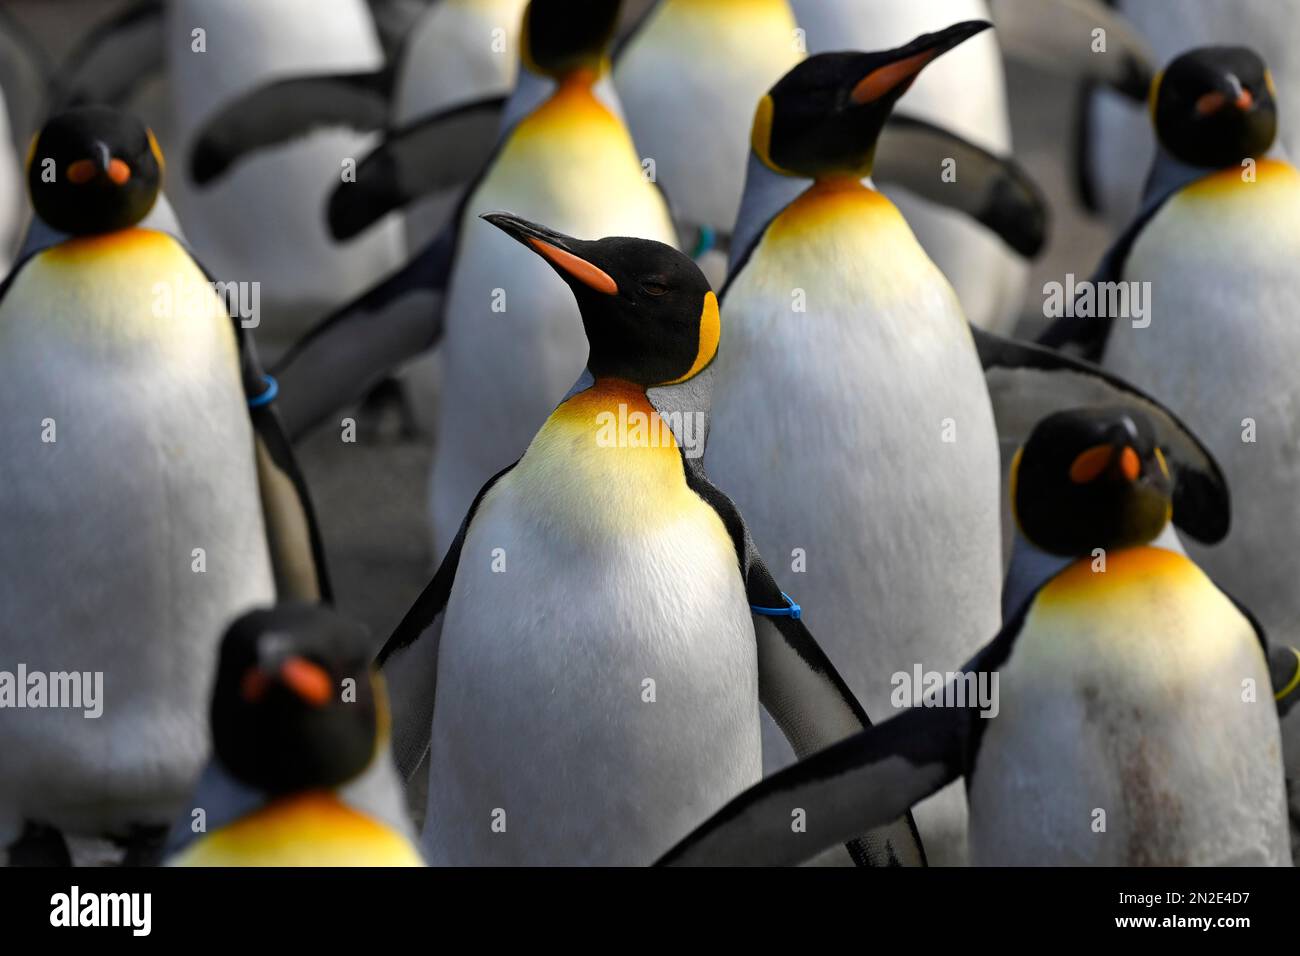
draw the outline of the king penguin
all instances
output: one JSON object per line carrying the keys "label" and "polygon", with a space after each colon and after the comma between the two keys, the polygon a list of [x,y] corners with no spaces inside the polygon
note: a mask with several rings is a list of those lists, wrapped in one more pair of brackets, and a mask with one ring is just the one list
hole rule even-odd
{"label": "king penguin", "polygon": [[[484,217],[556,271],[577,301],[589,344],[587,369],[517,460],[484,485],[471,506],[436,575],[380,653],[393,697],[398,767],[409,775],[427,755],[428,794],[423,844],[431,864],[645,864],[651,862],[712,810],[761,776],[759,699],[802,753],[824,746],[867,718],[801,621],[798,605],[776,586],[733,503],[705,476],[699,455],[707,428],[709,382],[720,333],[717,300],[695,262],[665,244],[632,237],[582,241],[506,213]],[[918,863],[924,860],[909,819],[868,836],[864,855],[872,861]]]}
{"label": "king penguin", "polygon": [[[991,641],[939,689],[902,695],[913,705],[897,716],[778,774],[735,800],[665,858],[679,864],[789,863],[879,820],[886,820],[963,776],[970,805],[970,857],[975,864],[1157,866],[1290,865],[1278,719],[1300,699],[1300,651],[1268,641],[1250,616],[1187,557],[1152,545],[1179,504],[1197,506],[1195,499],[1174,500],[1174,475],[1148,419],[1127,409],[1095,407],[1050,415],[1034,429],[1013,466],[1012,502],[1021,533],[1043,550],[1069,559],[1062,569],[1034,592]],[[807,810],[808,833],[790,836],[790,806]]]}
{"label": "king penguin", "polygon": [[210,712],[213,755],[176,829],[169,864],[181,866],[422,866],[404,810],[403,794],[392,762],[385,687],[370,663],[370,647],[366,630],[322,607],[290,604],[247,613],[232,624],[222,641]]}
{"label": "king penguin", "polygon": [[51,119],[33,143],[27,181],[36,218],[23,258],[0,289],[0,440],[7,452],[0,466],[0,515],[7,530],[0,544],[0,659],[24,663],[29,673],[74,672],[102,681],[102,715],[88,720],[80,709],[8,710],[0,728],[6,771],[0,783],[0,846],[7,846],[43,829],[119,839],[131,846],[169,824],[203,760],[207,733],[202,715],[217,639],[234,615],[277,596],[317,600],[329,594],[311,507],[275,409],[276,383],[262,373],[250,338],[185,247],[173,235],[142,226],[158,201],[164,159],[144,125],[106,108],[81,108]]}
{"label": "king penguin", "polygon": [[[924,249],[956,290],[966,316],[978,326],[997,332],[1008,333],[1019,316],[1027,274],[1027,263],[995,235],[959,214],[877,176],[882,192],[896,203]],[[908,114],[952,131],[984,149],[1003,155],[1012,152],[1011,128],[1001,51],[992,32],[973,39],[925,70],[908,92],[906,106]],[[987,0],[933,0],[919,4],[911,0],[878,0],[866,6],[859,0],[791,0],[811,53],[882,48],[952,23],[990,17]]]}
{"label": "king penguin", "polygon": [[[1192,48],[1209,45],[1245,46],[1257,51],[1270,66],[1278,91],[1277,102],[1280,118],[1279,140],[1289,156],[1300,154],[1300,56],[1292,40],[1300,29],[1300,0],[1198,0],[1192,5],[1171,0],[1111,0],[1117,11],[1130,23],[1132,29],[1148,43],[1151,62],[1157,66]],[[1150,125],[1144,108],[1146,89],[1131,91],[1137,95],[1123,97],[1104,87],[1086,99],[1081,124],[1079,171],[1085,199],[1117,230],[1122,229],[1142,206],[1144,178],[1155,151],[1146,132]]]}
{"label": "king penguin", "polygon": [[[479,486],[518,455],[582,369],[583,332],[572,298],[543,264],[491,230],[466,230],[478,214],[506,207],[585,235],[627,234],[676,244],[676,231],[663,195],[644,174],[610,79],[607,52],[618,17],[619,0],[532,0],[525,15],[521,72],[490,162],[481,172],[447,229],[404,270],[325,321],[281,362],[291,431],[315,422],[401,362],[430,347],[440,337],[441,396],[436,415],[437,446],[431,474],[430,511],[435,555],[444,552]],[[411,160],[429,147],[418,131],[391,140],[358,167],[356,182],[339,186],[329,208],[336,233],[351,236],[419,192],[423,164]],[[414,295],[445,290],[445,299]],[[393,301],[405,298],[415,304],[409,311]]]}
{"label": "king penguin", "polygon": [[1223,465],[1235,496],[1250,506],[1241,509],[1223,546],[1207,550],[1192,545],[1188,553],[1250,606],[1272,633],[1300,641],[1300,603],[1292,584],[1300,573],[1300,556],[1291,543],[1300,526],[1300,467],[1293,456],[1300,416],[1300,389],[1295,386],[1289,357],[1300,351],[1300,335],[1288,304],[1300,289],[1294,267],[1300,252],[1300,172],[1273,151],[1278,119],[1273,85],[1264,62],[1252,50],[1236,47],[1209,47],[1190,51],[1174,59],[1153,84],[1149,100],[1159,147],[1141,213],[1104,256],[1091,281],[1148,291],[1145,317],[1061,317],[1043,337],[1049,345],[1080,347],[1108,368],[1159,395],[1201,435]]}
{"label": "king penguin", "polygon": [[[707,466],[750,519],[760,551],[791,563],[811,625],[868,713],[888,713],[890,675],[920,662],[963,661],[998,623],[1000,579],[998,439],[984,377],[961,307],[948,281],[922,250],[896,206],[869,185],[874,142],[893,106],[926,63],[989,26],[970,21],[887,52],[822,54],[804,61],[777,83],[757,107],[744,206],[734,232],[744,246],[723,294],[724,325]],[[964,841],[960,792],[953,790],[916,815],[931,862],[956,862]],[[790,760],[789,752],[767,727],[765,763],[772,770]]]}

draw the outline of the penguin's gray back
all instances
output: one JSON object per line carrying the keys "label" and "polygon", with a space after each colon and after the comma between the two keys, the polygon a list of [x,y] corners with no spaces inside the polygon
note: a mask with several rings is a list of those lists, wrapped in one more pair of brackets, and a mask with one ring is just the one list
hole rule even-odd
{"label": "penguin's gray back", "polygon": [[[133,823],[168,823],[206,752],[206,702],[217,643],[228,620],[252,605],[269,603],[275,595],[234,331],[211,288],[212,314],[190,316],[184,298],[204,289],[205,277],[174,239],[156,231],[136,230],[54,246],[24,264],[0,304],[0,442],[7,451],[0,466],[0,504],[5,532],[0,541],[0,637],[6,661],[24,662],[30,671],[103,672],[103,715],[87,720],[80,710],[9,711],[0,726],[8,806],[73,831],[99,832]],[[176,294],[176,311],[169,316],[154,313],[166,293]]]}
{"label": "penguin's gray back", "polygon": [[1300,440],[1300,390],[1295,383],[1293,356],[1300,353],[1300,329],[1294,321],[1295,265],[1300,254],[1300,173],[1280,160],[1265,159],[1258,162],[1256,182],[1245,182],[1236,167],[1203,179],[1173,195],[1139,234],[1123,270],[1124,281],[1149,282],[1149,327],[1136,327],[1130,319],[1115,321],[1102,363],[1163,399],[1203,439],[1219,461],[1238,502],[1229,536],[1213,548],[1188,542],[1189,555],[1258,615],[1270,633],[1293,642],[1300,633],[1300,602],[1294,597],[1300,562],[1293,540],[1300,525],[1300,465],[1293,454]]}
{"label": "penguin's gray back", "polygon": [[560,406],[516,467],[497,482],[478,507],[465,542],[441,634],[423,843],[431,864],[580,864],[643,865],[652,861],[708,814],[758,779],[761,771],[755,638],[734,545],[717,514],[686,485],[679,451],[673,447],[600,447],[595,440],[594,417],[624,401],[632,412],[649,413],[644,397],[608,392],[600,383]]}
{"label": "penguin's gray back", "polygon": [[1092,558],[1077,562],[1040,590],[1000,671],[995,718],[971,717],[981,734],[968,773],[971,857],[975,865],[1289,865],[1290,858],[1279,730],[1267,667],[1254,628],[1225,595],[1188,559],[1156,547],[1109,552],[1105,572],[1094,572]]}

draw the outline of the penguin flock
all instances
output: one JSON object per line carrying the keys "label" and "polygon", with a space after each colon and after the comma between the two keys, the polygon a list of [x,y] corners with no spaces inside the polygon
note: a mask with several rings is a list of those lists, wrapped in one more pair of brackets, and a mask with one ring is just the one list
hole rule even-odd
{"label": "penguin flock", "polygon": [[[5,865],[334,866],[840,865],[1291,866],[1300,840],[1300,391],[1289,371],[1300,344],[1288,311],[1300,288],[1300,173],[1286,156],[1300,95],[1285,56],[1250,0],[1196,0],[1155,16],[1149,4],[1077,0],[343,0],[142,0],[122,4],[57,62],[18,20],[0,12],[0,824]],[[381,469],[386,442],[433,441],[421,512],[435,566],[378,635],[337,609],[322,523],[299,452],[330,433]],[[1025,60],[1075,88],[1076,141],[1052,145],[1087,206],[1111,224],[1109,251],[1038,292],[1027,287],[1057,204],[1016,159],[1004,60]],[[394,406],[405,424],[397,437],[355,439]],[[359,497],[353,522],[380,505]]]}

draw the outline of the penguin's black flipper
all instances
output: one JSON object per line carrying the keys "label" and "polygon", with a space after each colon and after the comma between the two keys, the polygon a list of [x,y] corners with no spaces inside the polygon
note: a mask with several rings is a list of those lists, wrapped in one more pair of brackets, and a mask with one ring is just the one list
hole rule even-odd
{"label": "penguin's black flipper", "polygon": [[482,500],[497,482],[515,467],[516,461],[493,476],[477,494],[431,581],[419,596],[377,655],[376,663],[382,670],[388,687],[392,710],[392,734],[394,758],[403,780],[409,780],[429,749],[434,698],[436,690],[437,656],[443,617],[451,592],[468,529]]}
{"label": "penguin's black flipper", "polygon": [[32,138],[44,123],[51,99],[58,101],[58,85],[54,68],[44,51],[42,44],[20,23],[4,10],[0,8],[0,89],[3,93],[13,143],[19,156],[24,156]]}
{"label": "penguin's black flipper", "polygon": [[[1136,102],[1144,102],[1156,70],[1152,49],[1127,19],[1098,0],[990,0],[990,7],[1000,44],[1008,57],[1033,64],[1051,73],[1075,79],[1085,79],[1106,85]],[[1104,35],[1104,50],[1096,47]],[[1105,35],[1094,34],[1099,28]]]}
{"label": "penguin's black flipper", "polygon": [[432,347],[441,337],[443,321],[443,291],[449,276],[457,238],[458,215],[411,262],[354,301],[343,306],[319,323],[282,358],[273,371],[281,386],[279,405],[288,436],[295,441],[330,416],[364,395],[400,365]]}
{"label": "penguin's black flipper", "polygon": [[254,432],[258,478],[268,543],[275,577],[278,601],[296,600],[311,603],[333,601],[322,539],[311,498],[280,419],[275,403],[279,389],[278,382],[263,373],[252,338],[236,319],[235,326],[240,348],[243,382]]}
{"label": "penguin's black flipper", "polygon": [[491,160],[498,143],[504,98],[496,96],[465,104],[389,132],[382,143],[358,164],[355,181],[343,181],[336,187],[328,203],[327,217],[332,235],[339,240],[354,237],[385,216],[425,196],[464,185],[475,180]]}
{"label": "penguin's black flipper", "polygon": [[1230,522],[1230,493],[1223,474],[1209,450],[1177,416],[1155,399],[1123,379],[1095,365],[1038,345],[999,336],[971,325],[971,331],[985,373],[1000,439],[1005,449],[1020,447],[1039,420],[1065,408],[1093,405],[1117,405],[1135,408],[1150,419],[1174,477],[1173,520],[1177,527],[1203,543],[1212,544],[1226,536]]}
{"label": "penguin's black flipper", "polygon": [[142,83],[164,71],[164,0],[140,0],[94,28],[64,60],[65,66],[56,80],[63,108],[92,103],[123,107]]}
{"label": "penguin's black flipper", "polygon": [[[1115,316],[1097,316],[1061,315],[1036,339],[1040,345],[1053,349],[1072,348],[1089,362],[1101,362],[1115,320]],[[1103,255],[1086,285],[1095,290],[1103,288],[1103,284],[1122,282],[1128,257],[1138,237],[1162,206],[1165,196],[1147,206],[1120,235]]]}
{"label": "penguin's black flipper", "polygon": [[[716,511],[733,540],[753,617],[758,649],[760,699],[792,745],[796,755],[803,758],[872,725],[866,713],[800,618],[800,609],[780,589],[760,556],[741,514],[732,501],[709,480],[698,458],[682,457],[688,486]],[[847,832],[838,842],[850,841],[849,852],[858,862],[868,865],[925,865],[925,851],[906,805],[897,813],[878,822],[870,834],[864,828]],[[784,822],[788,831],[791,817],[787,809]],[[810,858],[822,846],[807,853]]]}
{"label": "penguin's black flipper", "polygon": [[390,64],[376,71],[339,74],[314,74],[287,78],[256,88],[228,103],[205,123],[195,140],[190,157],[190,174],[197,185],[206,185],[224,174],[231,166],[250,153],[303,136],[321,127],[341,126],[360,131],[380,130],[387,121],[396,71]]}
{"label": "penguin's black flipper", "polygon": [[1284,717],[1300,699],[1300,649],[1270,641],[1262,624],[1251,610],[1242,602],[1216,582],[1216,587],[1231,600],[1238,610],[1251,624],[1261,645],[1269,670],[1272,689],[1277,704],[1279,717]]}
{"label": "penguin's black flipper", "polygon": [[[1018,253],[1030,259],[1039,255],[1046,241],[1049,213],[1047,203],[1040,189],[1023,169],[1011,159],[999,157],[957,135],[923,120],[893,113],[881,132],[874,161],[873,177],[881,182],[898,184],[924,199],[960,211],[989,228]],[[944,181],[945,161],[955,160],[954,181]]]}
{"label": "penguin's black flipper", "polygon": [[380,41],[389,60],[397,61],[401,51],[415,26],[427,11],[433,0],[367,0]]}

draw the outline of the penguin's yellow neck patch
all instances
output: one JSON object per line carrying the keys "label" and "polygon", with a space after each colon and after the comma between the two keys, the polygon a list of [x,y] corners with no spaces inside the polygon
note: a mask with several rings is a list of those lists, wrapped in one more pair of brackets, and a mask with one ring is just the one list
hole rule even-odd
{"label": "penguin's yellow neck patch", "polygon": [[1037,603],[1044,608],[1067,608],[1082,610],[1099,602],[1126,601],[1140,601],[1153,585],[1171,578],[1180,584],[1195,585],[1203,581],[1209,583],[1203,572],[1185,556],[1162,548],[1146,545],[1105,552],[1103,571],[1100,557],[1084,557],[1071,564],[1041,590]]}
{"label": "penguin's yellow neck patch", "polygon": [[513,138],[526,142],[541,137],[598,135],[602,132],[620,134],[630,140],[621,122],[594,93],[595,84],[608,65],[603,64],[600,71],[583,69],[572,71],[559,81],[555,90],[547,100],[519,123]]}
{"label": "penguin's yellow neck patch", "polygon": [[137,227],[94,236],[80,237],[67,240],[41,253],[42,260],[51,265],[79,267],[91,260],[104,261],[102,257],[109,255],[120,256],[124,255],[158,257],[170,256],[175,241],[165,233]]}
{"label": "penguin's yellow neck patch", "polygon": [[422,866],[424,862],[406,839],[383,824],[349,807],[330,792],[310,792],[277,800],[195,842],[173,861],[174,866]]}
{"label": "penguin's yellow neck patch", "polygon": [[[867,187],[851,175],[820,178],[783,211],[768,228],[767,239],[774,244],[801,243],[814,233],[830,230],[877,231],[909,230],[901,214],[891,201],[880,193]],[[885,242],[887,237],[879,237],[876,241]]]}
{"label": "penguin's yellow neck patch", "polygon": [[1264,158],[1256,160],[1253,181],[1242,178],[1247,171],[1246,167],[1236,166],[1212,173],[1192,183],[1183,190],[1179,198],[1195,202],[1216,201],[1242,195],[1242,190],[1257,190],[1262,197],[1274,191],[1294,191],[1300,187],[1300,171],[1285,161],[1271,158]]}
{"label": "penguin's yellow neck patch", "polygon": [[[681,452],[669,423],[659,416],[640,386],[616,379],[602,379],[556,408],[533,440],[523,458],[507,478],[522,504],[544,516],[548,525],[574,539],[591,540],[657,531],[678,520],[703,520],[725,537],[725,529],[712,511],[686,484]],[[696,440],[702,443],[703,427],[692,418],[683,425],[688,451]]]}

